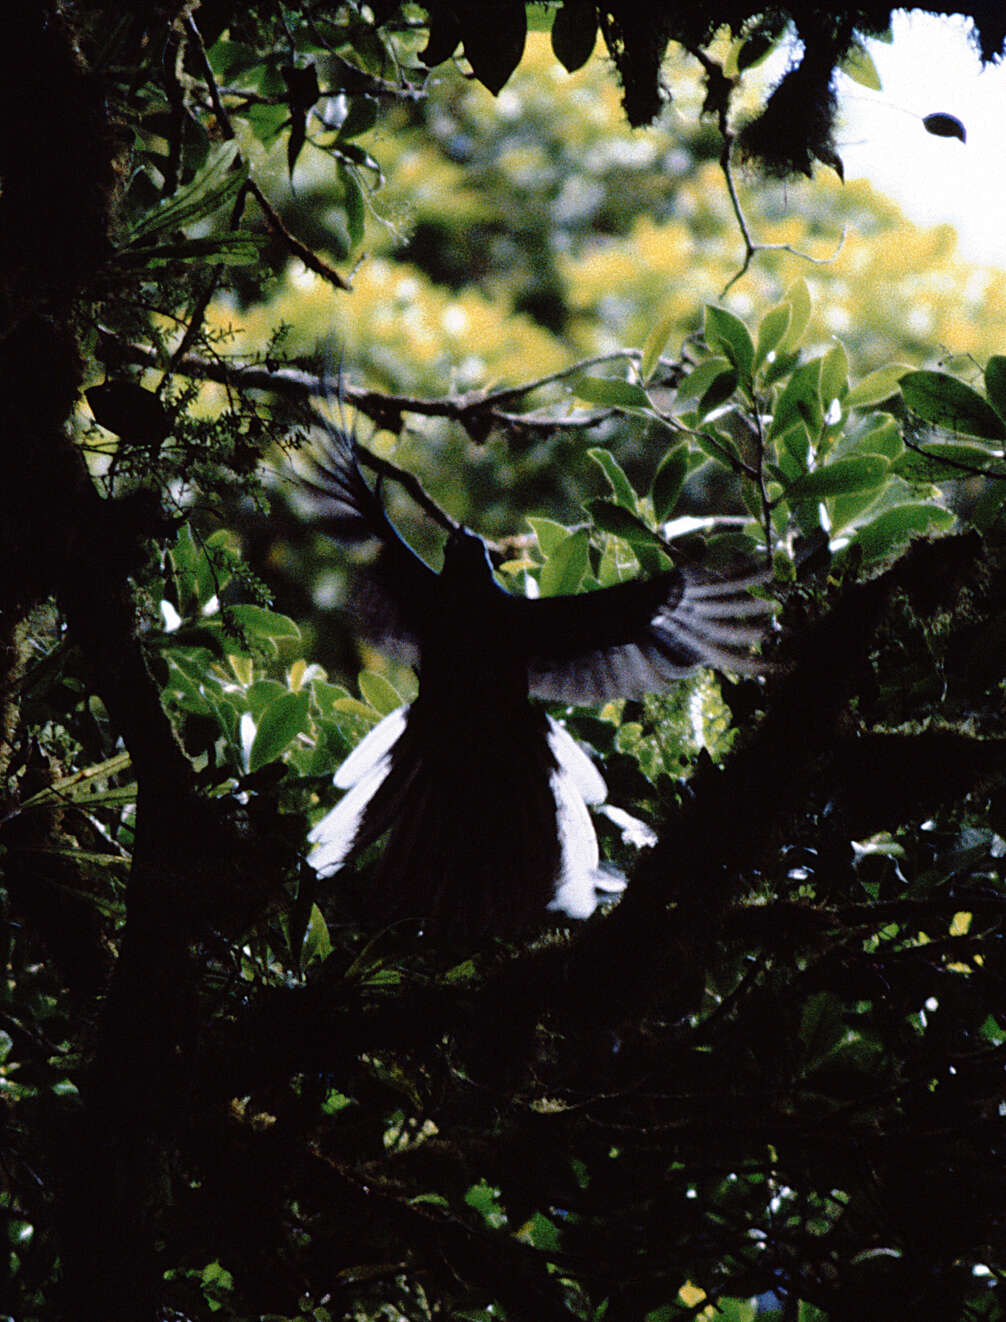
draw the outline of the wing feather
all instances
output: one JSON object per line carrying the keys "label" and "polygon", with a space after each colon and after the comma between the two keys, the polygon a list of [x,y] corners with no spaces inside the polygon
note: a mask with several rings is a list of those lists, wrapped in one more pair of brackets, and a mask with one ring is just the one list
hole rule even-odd
{"label": "wing feather", "polygon": [[418,665],[422,630],[437,589],[437,574],[401,538],[385,513],[378,490],[367,484],[359,466],[355,441],[345,431],[330,425],[324,429],[316,452],[306,455],[309,476],[300,475],[301,486],[319,510],[329,536],[342,542],[376,541],[380,547],[373,562],[354,576],[350,605],[365,638],[407,664]]}
{"label": "wing feather", "polygon": [[618,696],[636,698],[664,688],[705,664],[736,673],[755,674],[767,668],[750,650],[764,637],[764,621],[773,604],[750,595],[750,589],[766,582],[764,574],[749,574],[733,579],[714,579],[694,569],[682,569],[584,594],[533,600],[514,599],[514,633],[524,640],[529,660],[529,692],[538,697],[591,706]]}

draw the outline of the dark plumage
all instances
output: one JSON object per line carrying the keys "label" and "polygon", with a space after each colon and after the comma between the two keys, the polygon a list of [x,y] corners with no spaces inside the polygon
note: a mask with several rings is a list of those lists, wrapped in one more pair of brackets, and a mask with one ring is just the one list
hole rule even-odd
{"label": "dark plumage", "polygon": [[323,877],[334,874],[353,856],[386,834],[375,881],[387,917],[415,916],[442,933],[471,936],[512,933],[552,909],[582,918],[594,910],[600,893],[622,887],[599,863],[596,837],[585,805],[604,802],[605,786],[598,771],[565,731],[528,696],[585,704],[662,689],[703,664],[749,673],[761,669],[748,650],[761,637],[767,604],[747,592],[761,576],[719,581],[692,569],[679,569],[585,594],[533,600],[509,594],[496,582],[484,542],[459,524],[451,527],[439,576],[398,537],[375,491],[362,479],[352,438],[334,430],[311,489],[323,498],[331,533],[344,540],[378,539],[379,556],[360,582],[355,604],[361,629],[376,645],[419,670],[419,692],[414,704],[385,718],[348,757],[334,781],[348,793],[312,831],[310,861]]}

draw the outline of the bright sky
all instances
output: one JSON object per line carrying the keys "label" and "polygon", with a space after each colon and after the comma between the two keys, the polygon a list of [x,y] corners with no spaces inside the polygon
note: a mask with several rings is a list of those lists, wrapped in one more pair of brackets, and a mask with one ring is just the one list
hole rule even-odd
{"label": "bright sky", "polygon": [[[894,17],[892,44],[870,43],[870,51],[883,84],[882,92],[872,91],[842,76],[839,87],[844,118],[837,140],[847,179],[865,176],[881,191],[896,200],[911,220],[924,226],[948,222],[958,228],[960,253],[970,261],[1006,266],[1006,63],[983,69],[963,18],[899,12]],[[966,127],[967,141],[933,136],[924,129],[920,117],[938,111],[956,116]]]}

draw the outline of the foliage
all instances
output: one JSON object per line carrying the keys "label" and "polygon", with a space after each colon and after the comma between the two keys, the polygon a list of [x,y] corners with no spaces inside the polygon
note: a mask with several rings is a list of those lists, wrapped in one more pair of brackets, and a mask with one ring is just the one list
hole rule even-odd
{"label": "foliage", "polygon": [[[566,1],[561,7],[373,6],[118,7],[83,3],[9,19],[0,92],[13,133],[0,151],[0,391],[7,480],[0,494],[0,756],[4,979],[0,1049],[7,1268],[0,1313],[29,1318],[761,1318],[1000,1318],[1003,1270],[1003,646],[1006,358],[965,325],[970,300],[995,327],[1003,277],[971,273],[955,313],[933,293],[964,278],[943,234],[895,236],[893,212],[862,191],[820,193],[786,216],[775,184],[736,183],[725,146],[745,141],[739,111],[784,12],[740,18],[714,41],[719,12],[693,5],[642,32],[629,10]],[[305,399],[334,391],[315,349],[332,322],[349,359],[340,402],[376,425],[367,441],[493,538],[500,579],[513,592],[584,592],[696,557],[765,563],[783,605],[765,682],[698,674],[664,697],[553,712],[602,764],[614,813],[597,821],[605,854],[632,874],[624,899],[577,931],[543,925],[516,944],[441,952],[411,931],[365,926],[352,879],[322,888],[302,859],[306,830],[332,802],[331,773],[378,719],[415,695],[414,674],[350,643],[339,614],[355,552],[335,557],[289,469],[313,430]],[[667,37],[684,38],[705,86],[674,65],[678,104],[694,106],[727,76],[733,89],[700,128],[658,129],[634,155],[611,119],[616,94],[591,54],[596,24],[619,69],[630,117],[642,115]],[[832,11],[782,98],[854,40],[846,12]],[[941,261],[910,290],[890,280],[894,244]],[[750,242],[832,247],[838,220],[857,224],[828,266]],[[388,509],[432,555],[403,484],[385,481]],[[543,75],[553,52],[572,75],[569,103]],[[439,67],[460,42],[479,88]],[[975,356],[931,365],[930,338]],[[505,83],[507,135],[487,107]],[[827,160],[828,124],[800,148]]]}

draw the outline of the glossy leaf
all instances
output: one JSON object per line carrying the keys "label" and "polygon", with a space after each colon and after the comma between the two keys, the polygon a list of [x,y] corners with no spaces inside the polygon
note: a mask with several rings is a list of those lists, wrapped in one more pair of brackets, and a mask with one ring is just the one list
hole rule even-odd
{"label": "glossy leaf", "polygon": [[655,474],[650,493],[657,522],[662,523],[668,519],[676,506],[689,470],[688,446],[682,443],[671,448],[662,459]]}
{"label": "glossy leaf", "polygon": [[642,387],[633,383],[615,378],[582,376],[578,378],[572,385],[573,392],[581,399],[589,403],[610,407],[627,408],[652,408],[648,395]]}
{"label": "glossy leaf", "polygon": [[301,966],[305,967],[315,962],[323,962],[331,952],[332,946],[328,926],[320,909],[316,904],[312,904],[301,948]]}
{"label": "glossy leaf", "polygon": [[755,358],[755,367],[760,366],[783,340],[788,330],[792,317],[792,306],[784,302],[771,309],[762,319],[759,325]]}
{"label": "glossy leaf", "polygon": [[799,501],[818,500],[853,492],[873,489],[881,485],[889,469],[887,461],[880,456],[866,455],[858,458],[840,459],[826,466],[804,474],[784,489],[784,498],[792,504]]}
{"label": "glossy leaf", "polygon": [[726,374],[735,374],[731,364],[727,358],[717,356],[705,360],[689,373],[677,387],[676,398],[679,402],[701,398],[717,378]]}
{"label": "glossy leaf", "polygon": [[734,367],[742,380],[749,380],[753,368],[755,352],[751,337],[744,323],[734,314],[723,308],[708,304],[705,309],[705,322],[704,335],[707,343],[713,351],[726,357]]}
{"label": "glossy leaf", "polygon": [[956,521],[953,513],[929,502],[917,502],[896,506],[884,512],[858,530],[855,541],[866,560],[881,558],[894,552],[913,536],[934,531],[948,531]]}
{"label": "glossy leaf", "polygon": [[351,168],[340,163],[338,174],[343,190],[343,205],[346,213],[348,238],[351,247],[358,247],[364,236],[366,212],[363,191]]}
{"label": "glossy leaf", "polygon": [[922,454],[917,450],[907,450],[893,466],[898,475],[910,481],[930,483],[959,479],[985,471],[1000,472],[1006,469],[1006,462],[980,446],[957,443],[932,442],[924,444]]}
{"label": "glossy leaf", "polygon": [[252,772],[275,760],[298,734],[306,733],[309,727],[309,696],[307,692],[295,693],[286,692],[277,698],[266,708],[257,724],[248,759],[248,770]]}
{"label": "glossy leaf", "polygon": [[817,358],[797,367],[790,376],[779,397],[769,429],[769,437],[774,438],[798,420],[804,423],[812,437],[816,437],[821,428],[823,414],[820,389],[821,358]]}
{"label": "glossy leaf", "polygon": [[922,419],[946,430],[987,439],[999,440],[1006,439],[1006,421],[975,391],[963,382],[943,372],[924,370],[908,372],[901,380],[901,388],[906,404]]}
{"label": "glossy leaf", "polygon": [[605,499],[595,498],[585,502],[593,521],[598,528],[621,538],[630,543],[651,543],[659,536],[638,517],[623,507]]}
{"label": "glossy leaf", "polygon": [[575,593],[579,588],[588,569],[588,555],[589,535],[587,529],[583,528],[570,532],[548,557],[538,579],[542,595],[549,596]]}
{"label": "glossy leaf", "polygon": [[712,382],[699,401],[698,412],[700,417],[705,417],[730,399],[738,387],[739,382],[738,373],[732,369],[725,373],[718,375]]}
{"label": "glossy leaf", "polygon": [[402,706],[403,700],[401,696],[391,683],[382,675],[373,671],[362,671],[358,677],[360,691],[365,700],[382,716],[386,715]]}
{"label": "glossy leaf", "polygon": [[892,363],[872,372],[851,387],[845,399],[846,408],[867,407],[881,403],[899,393],[901,378],[911,370],[907,365]]}
{"label": "glossy leaf", "polygon": [[588,450],[588,455],[602,470],[609,484],[617,504],[634,513],[638,512],[638,497],[627,476],[610,451],[599,446]]}
{"label": "glossy leaf", "polygon": [[644,381],[649,379],[657,365],[669,338],[677,323],[678,317],[673,313],[669,313],[657,321],[649,333],[644,344],[640,364],[640,375]]}
{"label": "glossy leaf", "polygon": [[874,424],[853,440],[850,449],[856,452],[881,455],[893,463],[904,451],[904,445],[897,422],[890,414],[873,414]]}
{"label": "glossy leaf", "polygon": [[984,374],[984,382],[989,403],[994,407],[1001,417],[1006,418],[1006,356],[1000,355],[992,355],[987,362]]}
{"label": "glossy leaf", "polygon": [[301,636],[299,626],[289,617],[253,604],[242,604],[227,608],[229,616],[240,629],[249,635],[252,640],[274,640],[282,638],[300,641]]}
{"label": "glossy leaf", "polygon": [[540,516],[530,516],[527,520],[535,534],[540,549],[544,557],[550,556],[569,534],[570,529],[556,521]]}

